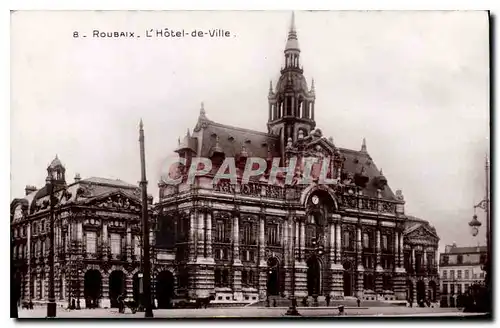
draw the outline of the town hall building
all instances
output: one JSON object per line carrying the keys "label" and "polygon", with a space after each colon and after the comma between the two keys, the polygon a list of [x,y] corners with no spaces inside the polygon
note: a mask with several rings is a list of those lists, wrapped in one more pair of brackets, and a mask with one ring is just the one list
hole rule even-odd
{"label": "town hall building", "polygon": [[[274,295],[288,297],[293,291],[296,297],[316,297],[328,295],[336,299],[355,297],[370,300],[403,300],[429,297],[438,282],[436,263],[439,238],[435,230],[424,220],[410,221],[404,210],[405,202],[401,190],[393,192],[387,180],[370,155],[364,139],[359,150],[341,148],[323,135],[315,120],[315,93],[314,80],[309,87],[300,62],[301,54],[293,17],[284,52],[285,65],[275,87],[269,86],[267,131],[256,131],[211,121],[202,103],[198,120],[193,131],[180,140],[176,151],[183,163],[176,172],[183,178],[179,185],[160,182],[159,201],[156,205],[159,229],[157,243],[159,257],[157,264],[177,277],[174,290],[177,296],[204,297],[215,292],[216,302],[250,302]],[[270,167],[272,159],[278,157],[282,167],[286,167],[293,156],[301,161],[306,158],[331,159],[325,176],[337,182],[326,185],[316,179],[307,185],[287,185],[282,178],[269,185],[269,170],[245,183],[241,180],[246,161],[250,156],[266,159]],[[239,182],[221,179],[214,183],[213,176],[226,158],[235,158]],[[191,162],[199,157],[210,158],[212,170],[203,176],[197,176],[192,184],[187,177]],[[304,172],[302,167],[295,173],[299,176]],[[418,276],[414,269],[418,264]]]}

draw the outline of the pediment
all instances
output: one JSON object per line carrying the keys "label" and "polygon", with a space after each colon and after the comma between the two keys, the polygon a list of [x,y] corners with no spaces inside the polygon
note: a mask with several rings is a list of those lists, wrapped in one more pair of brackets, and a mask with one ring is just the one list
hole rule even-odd
{"label": "pediment", "polygon": [[439,237],[432,231],[425,226],[420,224],[420,225],[411,231],[406,234],[406,238],[409,239],[424,239],[435,240],[439,240]]}
{"label": "pediment", "polygon": [[141,209],[141,202],[139,198],[132,194],[129,194],[121,190],[119,190],[104,194],[99,196],[86,202],[87,205],[94,206],[100,208],[119,210],[129,210],[133,211]]}
{"label": "pediment", "polygon": [[309,156],[320,157],[328,157],[333,155],[335,150],[333,145],[326,139],[322,138],[320,138],[313,141],[306,145],[305,149]]}

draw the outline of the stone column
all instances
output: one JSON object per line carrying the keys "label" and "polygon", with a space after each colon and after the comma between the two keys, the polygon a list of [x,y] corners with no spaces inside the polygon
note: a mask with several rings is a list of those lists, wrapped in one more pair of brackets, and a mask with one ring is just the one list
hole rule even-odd
{"label": "stone column", "polygon": [[103,221],[102,234],[102,251],[103,257],[107,257],[109,250],[108,239],[108,235],[107,222],[105,221]]}
{"label": "stone column", "polygon": [[197,258],[203,258],[205,254],[204,236],[205,222],[205,211],[200,209],[197,213],[197,217],[198,221],[197,228]]}
{"label": "stone column", "polygon": [[189,257],[191,261],[196,261],[197,252],[196,251],[196,236],[195,232],[196,226],[196,222],[195,211],[191,211],[189,215],[190,224],[189,225],[189,244],[188,242],[189,248]]}
{"label": "stone column", "polygon": [[129,226],[127,226],[126,233],[126,255],[127,261],[130,261],[132,252],[132,242],[131,227]]}
{"label": "stone column", "polygon": [[234,242],[233,252],[234,264],[237,265],[241,265],[240,255],[239,246],[240,239],[239,234],[239,217],[235,215],[233,218],[233,244]]}
{"label": "stone column", "polygon": [[265,219],[262,215],[259,219],[259,252],[260,266],[266,266],[265,251]]}
{"label": "stone column", "polygon": [[259,294],[259,298],[262,300],[266,298],[266,294],[267,290],[266,291],[267,269],[267,265],[265,257],[265,216],[261,215],[259,218],[259,271],[258,269],[259,275],[259,282],[258,286]]}
{"label": "stone column", "polygon": [[336,225],[336,263],[341,264],[340,262],[341,260],[341,247],[342,243],[341,234],[341,225],[342,224],[338,223]]}
{"label": "stone column", "polygon": [[207,214],[206,219],[207,217],[206,228],[206,248],[207,258],[213,258],[212,251],[212,215],[211,211],[208,211]]}
{"label": "stone column", "polygon": [[330,232],[329,237],[330,242],[329,249],[330,250],[329,255],[330,264],[332,264],[336,263],[336,247],[335,243],[336,231],[335,227],[336,225],[335,223],[331,223],[329,224]]}
{"label": "stone column", "polygon": [[377,229],[376,234],[376,271],[381,272],[383,272],[383,269],[381,265],[381,233],[379,229]]}
{"label": "stone column", "polygon": [[233,278],[233,299],[239,301],[243,301],[242,286],[241,275],[242,263],[240,259],[239,244],[240,237],[239,236],[239,217],[236,215],[234,215],[233,220],[233,273],[234,271]]}
{"label": "stone column", "polygon": [[296,220],[291,224],[293,225],[294,233],[293,233],[295,241],[295,246],[296,260],[300,261],[301,257],[300,237],[300,226],[298,220]]}
{"label": "stone column", "polygon": [[399,237],[399,266],[404,268],[404,245],[403,247],[404,236],[402,232],[400,232],[398,233]]}
{"label": "stone column", "polygon": [[423,254],[423,264],[424,270],[428,271],[427,270],[427,253],[424,247]]}
{"label": "stone column", "polygon": [[305,263],[305,224],[304,220],[301,220],[300,223],[300,241],[301,257],[301,261]]}
{"label": "stone column", "polygon": [[290,221],[290,217],[287,217],[284,222],[283,227],[283,237],[284,257],[283,261],[284,263],[284,267],[285,273],[284,277],[285,281],[285,297],[290,296],[291,292],[291,261],[293,261],[293,256],[291,250],[291,246],[292,242],[291,237],[289,219]]}
{"label": "stone column", "polygon": [[83,240],[83,229],[82,222],[83,221],[79,220],[77,222],[77,241],[81,243]]}
{"label": "stone column", "polygon": [[412,247],[411,250],[411,263],[412,261],[411,265],[414,272],[415,272],[416,267],[415,262],[415,248]]}
{"label": "stone column", "polygon": [[362,260],[362,240],[361,229],[359,226],[357,229],[357,241],[356,246],[357,244],[356,251],[358,266],[358,270],[360,271],[364,271],[364,266]]}
{"label": "stone column", "polygon": [[395,232],[394,235],[394,267],[397,268],[400,266],[399,263],[399,236],[398,232]]}

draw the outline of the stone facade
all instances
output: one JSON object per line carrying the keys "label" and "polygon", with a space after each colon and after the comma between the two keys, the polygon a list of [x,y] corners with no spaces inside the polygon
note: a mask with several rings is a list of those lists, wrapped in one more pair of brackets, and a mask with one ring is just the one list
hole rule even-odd
{"label": "stone facade", "polygon": [[[73,183],[67,184],[64,177],[65,169],[57,157],[47,169],[49,176],[54,177],[54,186],[53,199],[54,203],[55,269],[55,293],[56,301],[67,306],[88,307],[96,302],[95,306],[110,307],[118,295],[123,293],[130,298],[137,298],[138,281],[137,277],[140,269],[141,249],[141,211],[140,190],[135,186],[122,181],[99,178],[80,179],[78,174]],[[11,226],[13,233],[13,255],[16,268],[16,279],[22,300],[43,303],[48,300],[48,283],[49,273],[48,260],[50,245],[49,241],[50,201],[46,185],[38,191],[36,187],[27,186],[25,198],[15,199],[11,204]],[[154,222],[154,216],[151,210],[151,221]],[[154,237],[151,233],[151,241],[154,242]]]}
{"label": "stone facade", "polygon": [[[401,191],[392,192],[382,171],[378,169],[368,151],[364,139],[360,151],[341,148],[335,145],[332,138],[325,138],[315,122],[315,95],[314,81],[309,89],[300,64],[300,53],[295,27],[292,23],[285,49],[285,65],[275,88],[270,85],[267,133],[221,124],[209,119],[202,103],[198,120],[192,133],[188,131],[176,151],[184,163],[177,166],[175,173],[180,183],[174,184],[159,182],[160,198],[157,206],[159,228],[158,239],[164,241],[156,250],[166,258],[157,263],[183,272],[183,286],[176,286],[176,294],[200,298],[215,292],[216,302],[251,302],[272,295],[288,296],[292,291],[293,268],[295,268],[295,293],[297,297],[330,295],[334,298],[357,297],[370,300],[407,300],[407,274],[404,264],[404,250],[415,240],[404,237],[408,220],[404,212],[404,199]],[[274,158],[279,158],[281,167],[287,167],[293,158],[298,158],[299,163],[306,158],[330,159],[326,175],[333,183],[321,184],[316,178],[307,184],[287,185],[282,177],[271,183],[269,170],[242,183],[245,164],[250,156],[265,159],[269,167]],[[235,159],[237,179],[214,179],[214,175],[229,157]],[[211,160],[211,170],[193,179],[188,178],[189,169],[201,157]],[[305,167],[300,165],[294,173],[294,179],[302,177]],[[432,247],[437,247],[437,240],[432,239]],[[312,171],[319,169],[313,165]]]}
{"label": "stone facade", "polygon": [[427,221],[410,216],[408,216],[405,223],[404,242],[404,252],[405,268],[407,273],[406,288],[407,297],[415,303],[421,300],[434,302],[438,302],[440,293],[439,286],[439,275],[437,267],[439,237],[437,235],[435,228],[430,225]]}

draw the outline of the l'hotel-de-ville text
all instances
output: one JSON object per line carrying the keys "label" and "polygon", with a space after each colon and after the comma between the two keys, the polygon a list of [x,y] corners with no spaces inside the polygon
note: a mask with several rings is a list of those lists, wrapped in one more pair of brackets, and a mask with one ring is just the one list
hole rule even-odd
{"label": "l'hotel-de-ville text", "polygon": [[142,32],[130,31],[107,31],[95,29],[90,32],[92,33],[86,33],[82,31],[73,31],[73,38],[85,38],[89,37],[99,39],[119,39],[142,38],[224,38],[235,37],[235,34],[228,30],[216,28],[210,29],[183,29],[157,28],[159,29],[151,28]]}

